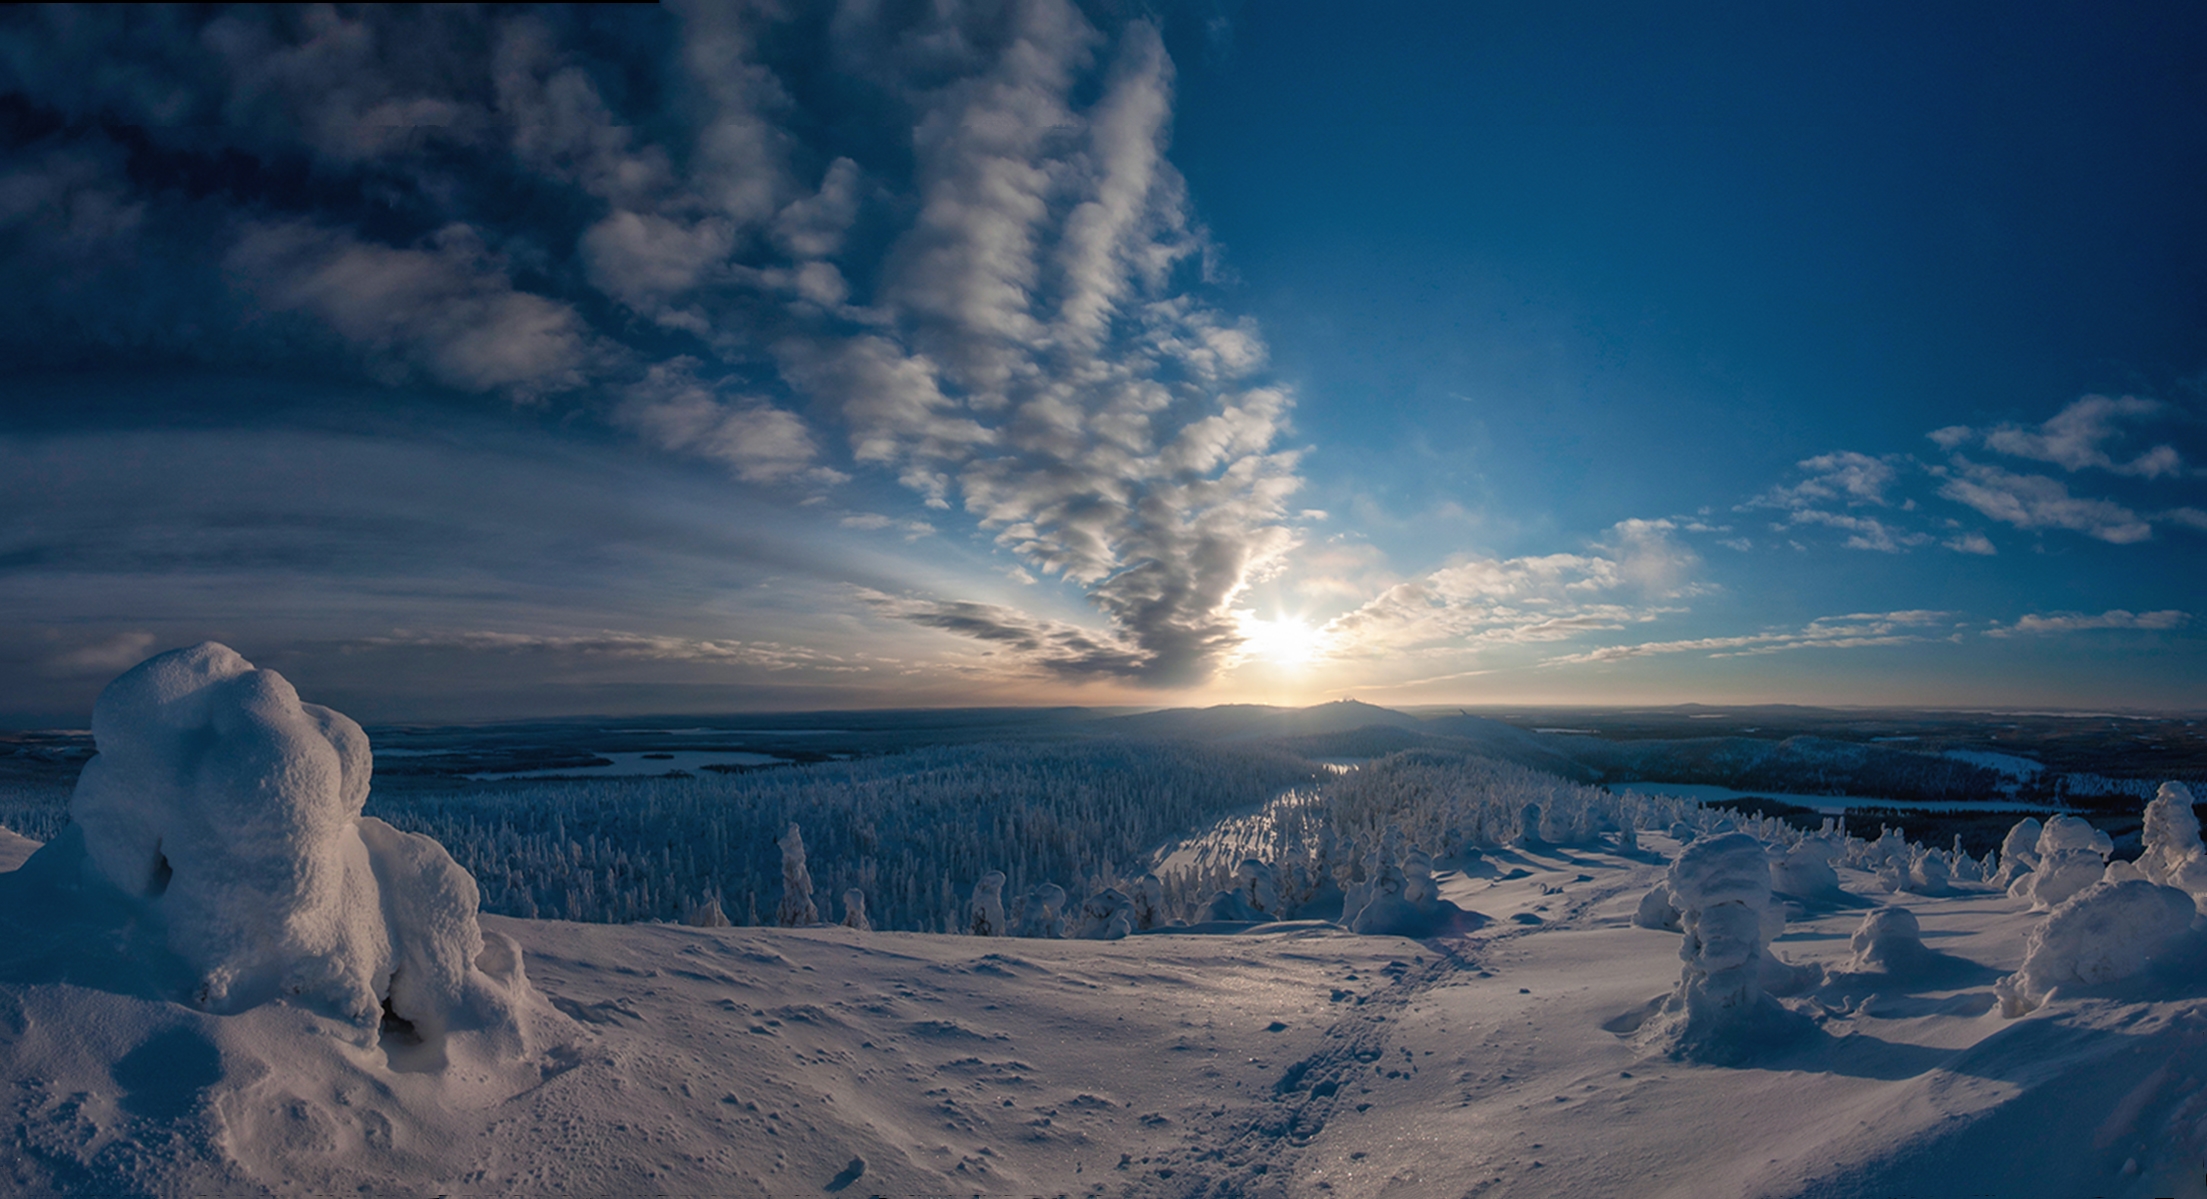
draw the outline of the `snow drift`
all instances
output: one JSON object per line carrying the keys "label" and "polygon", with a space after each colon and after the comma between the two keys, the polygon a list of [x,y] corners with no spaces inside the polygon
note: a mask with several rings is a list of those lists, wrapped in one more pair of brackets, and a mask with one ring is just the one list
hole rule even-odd
{"label": "snow drift", "polygon": [[477,922],[477,886],[436,841],[361,815],[372,769],[369,742],[357,723],[327,708],[302,702],[286,679],[211,641],[154,657],[113,681],[96,700],[92,725],[97,754],[84,766],[71,803],[72,826],[0,887],[0,909],[45,948],[48,959],[126,940],[135,946],[141,974],[183,983],[183,998],[212,1013],[234,1013],[282,999],[350,1022],[368,1042],[381,1027],[441,1065],[447,1032],[466,1028],[491,1034],[503,1054],[522,1050],[520,1007],[528,992],[518,949],[507,937],[486,939]]}

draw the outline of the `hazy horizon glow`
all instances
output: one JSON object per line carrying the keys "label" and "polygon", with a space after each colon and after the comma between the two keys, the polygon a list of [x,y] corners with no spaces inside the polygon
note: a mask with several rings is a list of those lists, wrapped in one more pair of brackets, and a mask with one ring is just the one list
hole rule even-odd
{"label": "hazy horizon glow", "polygon": [[435,9],[27,9],[0,17],[0,354],[0,722],[77,723],[101,683],[153,651],[213,637],[364,720],[992,705],[1753,703],[2207,709],[2198,560],[2207,538],[2207,226],[2206,26],[2180,17],[2041,7],[1991,27],[1896,7],[1843,13],[1552,14],[1482,6],[1401,6],[1350,23],[1323,5],[1201,3],[1137,18],[1112,5],[1002,4]]}

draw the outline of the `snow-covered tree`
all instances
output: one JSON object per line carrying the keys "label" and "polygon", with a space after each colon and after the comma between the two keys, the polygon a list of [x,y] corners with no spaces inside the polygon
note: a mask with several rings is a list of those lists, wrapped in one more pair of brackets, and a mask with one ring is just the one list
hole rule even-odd
{"label": "snow-covered tree", "polygon": [[976,936],[1002,936],[1007,934],[1006,918],[1002,900],[1002,889],[1006,880],[1003,872],[992,870],[985,873],[976,884],[967,910],[967,931]]}
{"label": "snow-covered tree", "polygon": [[865,893],[856,887],[845,890],[843,899],[844,907],[843,925],[858,931],[871,931],[872,927],[866,912]]}
{"label": "snow-covered tree", "polygon": [[779,840],[782,862],[782,890],[775,921],[782,927],[806,927],[820,923],[818,911],[812,897],[813,883],[807,864],[804,840],[799,826],[792,822]]}

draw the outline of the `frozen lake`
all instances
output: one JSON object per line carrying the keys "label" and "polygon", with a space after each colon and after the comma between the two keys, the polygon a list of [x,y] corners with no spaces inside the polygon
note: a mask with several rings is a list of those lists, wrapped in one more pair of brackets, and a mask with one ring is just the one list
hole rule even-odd
{"label": "frozen lake", "polygon": [[1608,785],[1611,791],[1686,797],[1708,802],[1749,798],[1763,798],[1810,809],[1830,815],[1840,815],[1851,809],[1870,808],[1983,811],[2038,811],[2057,810],[2046,804],[2021,803],[2010,800],[1991,800],[1962,802],[1895,799],[1852,796],[1805,795],[1765,791],[1744,791],[1716,785],[1634,782]]}

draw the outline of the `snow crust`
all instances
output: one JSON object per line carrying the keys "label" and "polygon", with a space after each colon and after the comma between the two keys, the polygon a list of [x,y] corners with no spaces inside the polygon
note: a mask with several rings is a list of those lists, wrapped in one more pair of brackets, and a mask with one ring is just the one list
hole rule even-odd
{"label": "snow crust", "polygon": [[256,668],[228,647],[210,642],[157,655],[113,681],[95,703],[92,726],[97,753],[84,767],[71,802],[72,827],[14,877],[19,886],[98,887],[110,897],[75,914],[49,894],[40,905],[63,919],[119,914],[164,929],[163,946],[189,979],[187,1000],[210,1013],[236,1013],[281,999],[342,1019],[368,1038],[392,1020],[432,1058],[442,1057],[447,1033],[461,1028],[484,1033],[509,1054],[522,1050],[520,1010],[528,993],[517,950],[479,930],[475,881],[434,841],[361,815],[373,767],[368,739],[356,723],[329,708],[303,702],[281,674]]}

